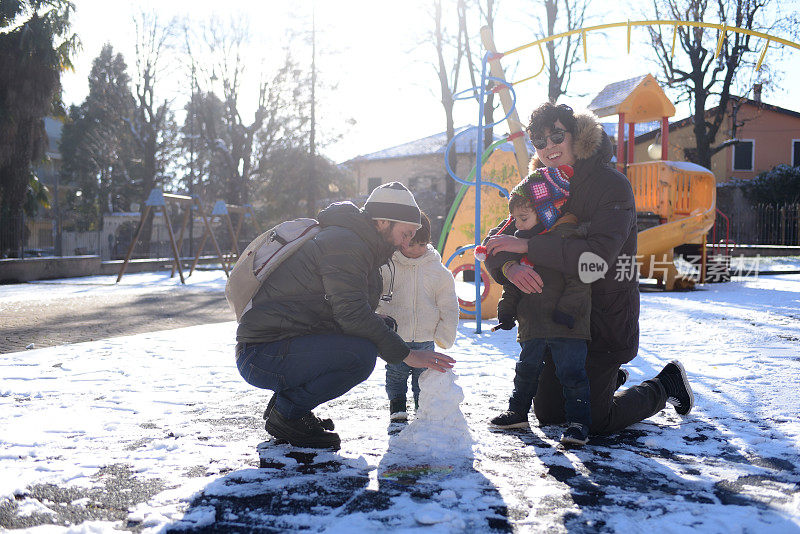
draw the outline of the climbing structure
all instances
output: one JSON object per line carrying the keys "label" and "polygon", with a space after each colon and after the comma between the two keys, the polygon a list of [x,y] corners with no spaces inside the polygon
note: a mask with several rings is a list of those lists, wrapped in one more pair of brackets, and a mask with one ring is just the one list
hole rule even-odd
{"label": "climbing structure", "polygon": [[[476,317],[476,333],[481,333],[481,320],[495,316],[496,297],[501,289],[491,286],[491,280],[471,251],[494,225],[506,216],[505,201],[502,217],[495,205],[527,171],[529,155],[515,106],[516,98],[513,86],[536,77],[545,69],[543,44],[572,35],[581,35],[584,60],[588,59],[587,35],[592,32],[627,27],[629,54],[632,29],[639,26],[667,25],[674,28],[676,37],[678,26],[715,29],[720,32],[716,50],[718,56],[728,32],[745,33],[763,40],[763,48],[755,69],[760,69],[770,43],[777,43],[800,50],[800,44],[763,33],[726,25],[700,22],[655,20],[614,23],[583,28],[546,37],[502,53],[496,50],[491,32],[485,27],[481,33],[486,52],[483,58],[480,85],[453,95],[456,100],[476,98],[478,102],[478,126],[464,131],[461,135],[476,135],[476,146],[483,146],[484,130],[506,120],[510,133],[507,138],[488,147],[483,153],[476,151],[476,162],[467,180],[456,176],[445,157],[446,170],[462,187],[445,222],[438,248],[454,273],[469,269],[475,272],[475,300],[471,303],[461,301],[461,315]],[[617,163],[626,171],[636,195],[637,209],[656,217],[656,225],[639,233],[638,266],[642,275],[655,277],[663,287],[670,289],[676,286],[677,273],[672,261],[672,248],[685,243],[701,243],[705,265],[705,235],[713,224],[715,212],[715,178],[709,170],[696,165],[667,160],[668,117],[675,115],[674,107],[652,77],[645,76],[623,98],[598,103],[597,111],[619,115]],[[632,160],[634,124],[654,118],[661,119],[662,152],[660,161],[636,164]],[[504,57],[532,47],[538,47],[542,60],[542,67],[538,73],[515,82],[507,82],[500,61]],[[492,124],[483,125],[485,100],[488,93],[498,93],[505,113],[503,119]],[[623,158],[623,140],[626,123],[628,127],[628,156]],[[513,145],[513,158],[507,153],[509,148],[494,152],[506,143]],[[655,269],[656,264],[662,265],[664,269]],[[444,153],[449,154],[450,144]]]}

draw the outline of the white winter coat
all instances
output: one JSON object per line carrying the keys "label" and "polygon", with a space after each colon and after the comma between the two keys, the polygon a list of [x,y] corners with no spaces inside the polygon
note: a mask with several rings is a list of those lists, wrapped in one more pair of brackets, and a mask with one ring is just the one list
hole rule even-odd
{"label": "white winter coat", "polygon": [[[458,303],[453,275],[442,263],[441,255],[428,243],[428,250],[423,256],[414,259],[406,257],[399,250],[393,254],[392,261],[395,269],[392,300],[388,302],[381,300],[375,313],[392,316],[398,322],[398,334],[407,342],[435,341],[438,346],[445,349],[451,347],[455,340],[459,315]],[[391,283],[391,272],[389,266],[385,265],[381,269],[383,280],[384,294],[388,293]]]}

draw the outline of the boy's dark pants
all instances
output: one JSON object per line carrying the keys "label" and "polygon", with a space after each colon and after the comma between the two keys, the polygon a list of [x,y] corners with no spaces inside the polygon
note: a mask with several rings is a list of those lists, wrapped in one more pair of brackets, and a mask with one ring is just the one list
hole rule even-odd
{"label": "boy's dark pants", "polygon": [[519,413],[527,414],[536,395],[544,363],[545,354],[549,348],[552,355],[551,366],[554,359],[558,363],[553,367],[562,387],[561,405],[562,421],[565,414],[567,422],[576,422],[589,425],[591,416],[589,403],[590,397],[589,382],[585,368],[587,349],[586,341],[579,339],[557,338],[540,338],[521,342],[522,350],[515,370],[514,390],[509,401],[509,409]]}
{"label": "boy's dark pants", "polygon": [[[397,398],[406,398],[408,378],[410,374],[412,378],[412,391],[415,402],[418,402],[420,393],[419,378],[426,368],[413,368],[402,362],[395,364],[386,364],[386,383],[385,388],[390,401]],[[424,342],[406,342],[406,345],[413,350],[435,350],[435,346],[434,341],[426,341]]]}
{"label": "boy's dark pants", "polygon": [[[666,403],[666,395],[661,385],[649,380],[615,394],[619,367],[632,360],[638,352],[638,344],[630,349],[617,352],[588,352],[586,366],[591,392],[591,432],[599,434],[611,434],[650,417],[664,408]],[[564,401],[561,385],[557,376],[552,357],[547,354],[534,403],[535,414],[540,424],[545,425],[565,422]]]}
{"label": "boy's dark pants", "polygon": [[253,386],[274,391],[276,395],[275,409],[285,418],[292,419],[301,417],[320,404],[340,396],[368,378],[374,369],[378,352],[375,344],[364,338],[339,334],[303,336],[269,343],[238,343],[236,350],[237,367],[242,377]]}

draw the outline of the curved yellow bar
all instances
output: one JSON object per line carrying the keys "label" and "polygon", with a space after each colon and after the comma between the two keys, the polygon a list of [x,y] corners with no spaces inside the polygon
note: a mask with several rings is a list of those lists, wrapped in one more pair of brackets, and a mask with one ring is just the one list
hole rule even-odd
{"label": "curved yellow bar", "polygon": [[533,75],[517,81],[510,84],[512,85],[519,84],[534,78],[538,76],[543,72],[545,65],[545,59],[543,51],[541,44],[539,44],[539,48],[541,56],[542,61],[542,65],[540,69],[537,73]]}
{"label": "curved yellow bar", "polygon": [[758,62],[756,66],[756,70],[759,71],[760,69],[765,56],[770,43],[770,39],[767,39],[765,43],[764,48],[759,58]]}
{"label": "curved yellow bar", "polygon": [[515,48],[503,53],[503,55],[509,55],[537,45],[572,35],[580,34],[584,35],[588,32],[620,27],[666,25],[672,25],[677,31],[677,26],[683,26],[709,28],[727,31],[732,31],[766,39],[773,42],[782,44],[793,48],[800,49],[800,43],[794,42],[761,32],[738,27],[712,23],[688,21],[646,20],[644,21],[630,21],[597,25],[586,28],[582,28],[564,32],[543,38]]}
{"label": "curved yellow bar", "polygon": [[725,24],[724,23],[720,33],[720,35],[715,52],[714,59],[718,58],[724,41],[726,37],[726,32],[727,28]]}

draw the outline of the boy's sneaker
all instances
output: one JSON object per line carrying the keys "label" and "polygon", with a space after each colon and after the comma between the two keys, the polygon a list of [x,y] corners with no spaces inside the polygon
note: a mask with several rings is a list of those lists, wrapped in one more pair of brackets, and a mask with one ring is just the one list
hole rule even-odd
{"label": "boy's sneaker", "polygon": [[271,409],[265,427],[268,432],[277,439],[284,440],[297,447],[302,447],[339,450],[340,446],[340,436],[336,433],[325,430],[320,424],[318,419],[310,411],[298,419],[286,419],[275,409]]}
{"label": "boy's sneaker", "polygon": [[616,389],[618,389],[628,381],[629,375],[629,370],[621,368],[618,369],[617,378]]}
{"label": "boy's sneaker", "polygon": [[589,426],[579,423],[570,423],[567,429],[563,433],[560,439],[561,443],[566,446],[580,446],[584,445],[588,442]]}
{"label": "boy's sneaker", "polygon": [[[335,429],[335,425],[331,418],[320,418],[315,416],[320,424],[325,430],[332,431]],[[275,404],[276,394],[273,394],[264,412],[263,417],[264,420],[267,420]]]}
{"label": "boy's sneaker", "polygon": [[408,421],[408,416],[405,397],[398,397],[390,400],[390,421]]}
{"label": "boy's sneaker", "polygon": [[690,412],[694,405],[694,400],[693,393],[689,384],[684,367],[679,361],[675,360],[667,364],[664,369],[654,378],[660,382],[664,389],[667,397],[667,403],[672,404],[679,415],[686,415]]}
{"label": "boy's sneaker", "polygon": [[490,426],[501,429],[522,428],[530,427],[529,425],[527,413],[522,413],[510,410],[508,410],[490,420]]}

